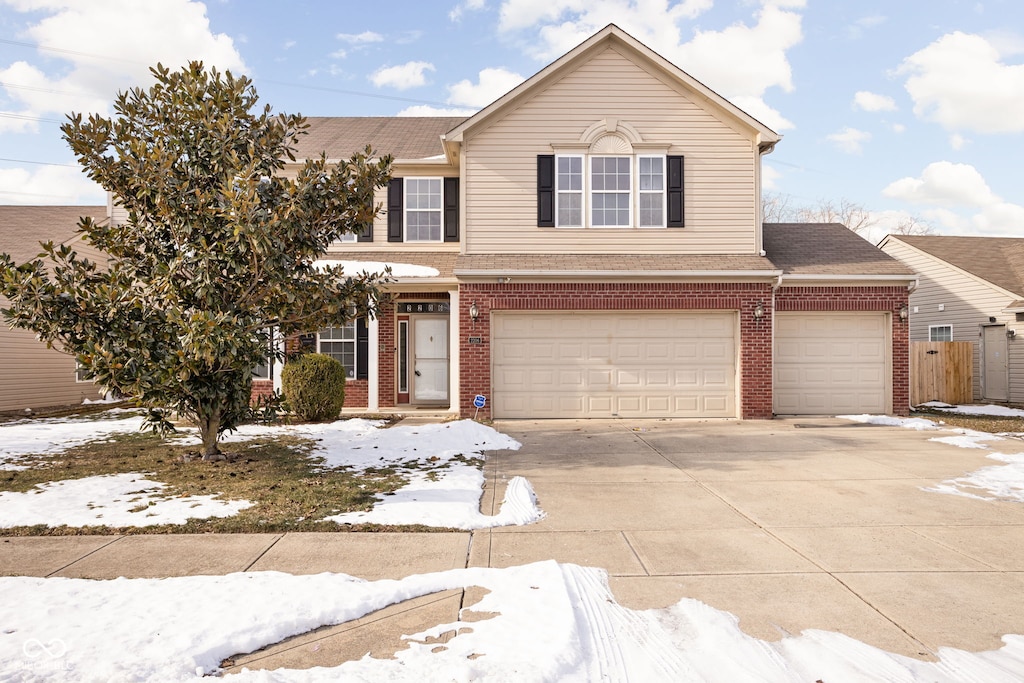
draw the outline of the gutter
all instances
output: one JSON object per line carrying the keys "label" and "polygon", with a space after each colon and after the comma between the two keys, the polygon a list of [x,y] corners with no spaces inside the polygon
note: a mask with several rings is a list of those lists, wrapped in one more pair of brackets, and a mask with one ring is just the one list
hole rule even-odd
{"label": "gutter", "polygon": [[776,270],[752,271],[730,271],[660,270],[656,271],[642,270],[513,270],[498,269],[478,270],[457,270],[453,273],[458,277],[607,277],[680,277],[692,278],[709,277],[732,278],[770,278],[782,276],[782,271]]}

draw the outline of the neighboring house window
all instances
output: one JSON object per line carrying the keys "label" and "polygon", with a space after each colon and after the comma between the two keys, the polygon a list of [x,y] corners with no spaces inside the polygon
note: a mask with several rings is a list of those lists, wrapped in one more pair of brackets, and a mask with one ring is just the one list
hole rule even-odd
{"label": "neighboring house window", "polygon": [[317,336],[318,352],[335,358],[344,366],[347,378],[352,379],[356,377],[356,321],[351,321],[340,327],[332,327],[320,330]]}
{"label": "neighboring house window", "polygon": [[953,341],[952,336],[952,325],[931,325],[929,328],[929,342],[946,342]]}
{"label": "neighboring house window", "polygon": [[434,178],[394,178],[389,182],[387,206],[388,242],[459,242],[459,177]]}
{"label": "neighboring house window", "polygon": [[683,227],[682,156],[650,155],[538,155],[538,227],[640,228]]}
{"label": "neighboring house window", "polygon": [[91,380],[88,380],[85,375],[86,371],[86,366],[82,364],[76,360],[75,369],[75,381],[79,383],[86,382],[91,382]]}
{"label": "neighboring house window", "polygon": [[360,318],[340,326],[322,329],[316,335],[316,343],[315,350],[320,353],[331,356],[341,362],[345,369],[347,378],[363,380],[368,378],[368,344],[369,338],[367,322],[365,318]]}
{"label": "neighboring house window", "polygon": [[357,242],[358,237],[356,233],[345,233],[336,241],[343,243]]}

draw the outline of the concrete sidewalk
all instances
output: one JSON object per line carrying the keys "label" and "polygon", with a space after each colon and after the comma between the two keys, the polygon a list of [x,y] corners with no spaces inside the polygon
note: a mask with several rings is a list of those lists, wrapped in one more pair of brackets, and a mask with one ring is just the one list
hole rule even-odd
{"label": "concrete sidewalk", "polygon": [[[920,488],[993,464],[979,451],[930,442],[931,433],[895,428],[860,426],[832,418],[764,422],[616,421],[508,421],[494,426],[522,442],[522,450],[487,454],[484,512],[495,514],[510,477],[523,474],[532,482],[547,518],[538,524],[466,533],[410,534],[285,534],[31,538],[0,538],[0,574],[109,578],[117,576],[152,577],[272,570],[294,573],[342,572],[372,580],[467,566],[504,567],[547,559],[607,568],[617,601],[632,608],[667,607],[682,598],[695,598],[736,615],[748,635],[772,640],[810,628],[837,631],[892,652],[927,658],[943,645],[977,651],[998,648],[1003,634],[1024,632],[1024,505],[929,493]],[[399,636],[458,619],[460,608],[473,604],[473,595],[452,591],[397,605],[354,622],[313,632],[234,660],[234,665],[260,668],[328,666],[369,652],[384,657],[403,647]]]}

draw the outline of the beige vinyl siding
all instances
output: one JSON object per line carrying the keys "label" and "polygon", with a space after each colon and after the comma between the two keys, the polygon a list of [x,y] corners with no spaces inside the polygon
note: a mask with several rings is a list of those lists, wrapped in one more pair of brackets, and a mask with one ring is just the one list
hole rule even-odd
{"label": "beige vinyl siding", "polygon": [[[1007,325],[1009,329],[1017,329],[1014,314],[1006,314],[1002,312],[1013,299],[994,287],[951,266],[943,261],[923,253],[891,237],[882,249],[899,260],[919,274],[918,288],[910,294],[910,342],[929,341],[929,325],[952,325],[953,341],[969,341],[974,343],[973,366],[973,395],[975,400],[982,400],[980,342],[981,325],[988,322],[990,316],[995,317],[997,323]],[[1008,340],[1008,349],[1010,369],[1010,402],[1024,402],[1024,338]],[[1024,321],[1019,330],[1024,336]],[[941,304],[945,310],[938,311]]]}
{"label": "beige vinyl siding", "polygon": [[[34,333],[24,330],[11,330],[3,323],[0,327],[0,355],[4,360],[5,368],[0,388],[0,411],[21,411],[27,408],[36,409],[48,407],[79,404],[86,398],[95,399],[100,397],[93,384],[75,382],[75,362],[73,356],[46,347],[44,343],[38,341]],[[0,306],[6,305],[6,301],[0,298]]]}
{"label": "beige vinyl siding", "polygon": [[[466,253],[753,253],[756,248],[756,198],[755,169],[759,159],[753,133],[744,130],[726,114],[688,97],[679,86],[662,80],[610,47],[599,53],[507,114],[476,131],[470,130],[463,144],[466,241]],[[579,144],[583,133],[596,122],[613,119],[636,129],[645,144],[665,144],[669,154],[684,156],[685,229],[578,229],[537,227],[536,155],[553,153],[553,146]]]}

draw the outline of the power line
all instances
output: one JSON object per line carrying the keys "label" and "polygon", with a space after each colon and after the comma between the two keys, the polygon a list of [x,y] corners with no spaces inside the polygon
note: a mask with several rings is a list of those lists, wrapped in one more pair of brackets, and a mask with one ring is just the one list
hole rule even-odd
{"label": "power line", "polygon": [[0,117],[21,120],[25,120],[29,121],[62,124],[64,121],[46,118],[33,115],[27,115],[4,112],[0,112]]}
{"label": "power line", "polygon": [[63,167],[78,168],[78,164],[64,164],[17,159],[5,158],[0,157],[0,162],[4,162],[28,164],[32,164],[50,166]]}

